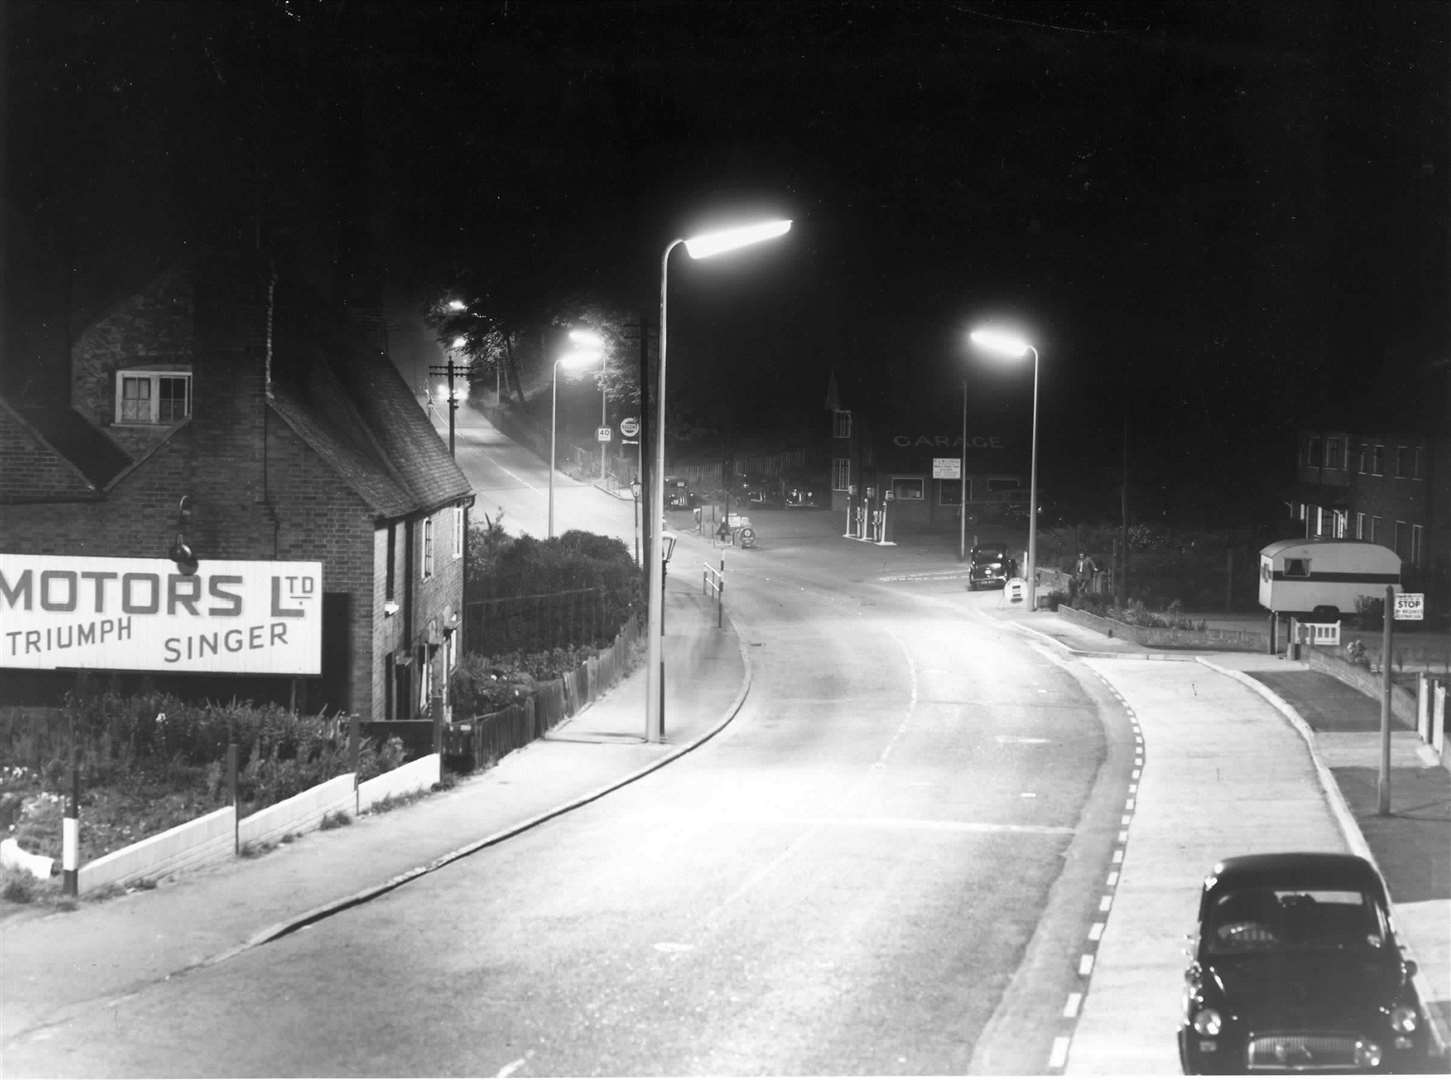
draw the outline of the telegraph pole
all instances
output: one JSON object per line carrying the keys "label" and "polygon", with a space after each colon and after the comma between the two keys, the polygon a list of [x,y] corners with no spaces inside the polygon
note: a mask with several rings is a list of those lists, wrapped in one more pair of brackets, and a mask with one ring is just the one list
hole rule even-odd
{"label": "telegraph pole", "polygon": [[429,371],[432,376],[444,376],[447,380],[448,410],[448,423],[449,427],[448,442],[450,455],[455,457],[455,436],[458,402],[455,386],[456,377],[467,376],[470,366],[456,363],[454,350],[450,349],[447,354],[447,363],[442,365],[430,365]]}

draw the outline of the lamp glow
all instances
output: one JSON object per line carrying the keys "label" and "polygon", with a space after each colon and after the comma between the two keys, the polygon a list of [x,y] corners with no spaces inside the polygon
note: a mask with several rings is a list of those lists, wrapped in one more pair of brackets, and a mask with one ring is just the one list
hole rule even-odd
{"label": "lamp glow", "polygon": [[780,219],[722,230],[703,234],[684,240],[684,246],[691,257],[697,259],[706,258],[732,250],[783,235],[791,228],[792,222],[788,219]]}
{"label": "lamp glow", "polygon": [[990,329],[979,329],[971,332],[970,339],[976,344],[990,351],[1013,358],[1020,358],[1028,354],[1033,349],[1030,344],[1016,335],[1007,332]]}

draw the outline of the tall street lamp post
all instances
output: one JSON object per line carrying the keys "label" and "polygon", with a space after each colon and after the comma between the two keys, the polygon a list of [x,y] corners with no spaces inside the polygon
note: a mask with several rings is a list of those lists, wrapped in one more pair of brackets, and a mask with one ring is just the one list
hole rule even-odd
{"label": "tall street lamp post", "polygon": [[[692,259],[706,258],[783,235],[791,228],[791,221],[784,218],[672,240],[665,246],[661,260],[659,356],[656,384],[657,421],[654,432],[654,474],[649,493],[650,515],[646,526],[652,531],[659,530],[664,517],[665,440],[668,308],[668,259],[674,248],[683,244]],[[659,550],[653,552],[647,572],[649,576],[647,632],[647,741],[660,742],[664,739],[663,603],[665,560]]]}
{"label": "tall street lamp post", "polygon": [[595,361],[600,354],[588,346],[599,341],[594,335],[581,331],[570,331],[571,340],[584,347],[560,355],[554,362],[552,370],[551,431],[548,490],[548,515],[547,538],[552,539],[555,534],[554,493],[554,477],[556,466],[557,424],[557,390],[559,366],[562,362],[567,367],[579,367]]}
{"label": "tall street lamp post", "polygon": [[1025,340],[1009,332],[988,328],[971,331],[970,337],[973,343],[990,352],[1016,359],[1032,354],[1033,364],[1033,383],[1029,521],[1027,563],[1027,604],[1030,611],[1036,611],[1036,522],[1038,510],[1037,501],[1037,446],[1039,379],[1039,355],[1037,349]]}

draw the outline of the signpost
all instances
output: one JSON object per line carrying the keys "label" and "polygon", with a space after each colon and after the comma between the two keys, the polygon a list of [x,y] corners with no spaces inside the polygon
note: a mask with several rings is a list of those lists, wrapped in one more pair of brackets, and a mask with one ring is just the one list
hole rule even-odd
{"label": "signpost", "polygon": [[1387,586],[1384,610],[1382,652],[1381,752],[1377,791],[1379,816],[1388,816],[1390,812],[1390,766],[1392,701],[1393,625],[1395,621],[1422,621],[1424,617],[1424,593],[1397,593],[1394,586]]}

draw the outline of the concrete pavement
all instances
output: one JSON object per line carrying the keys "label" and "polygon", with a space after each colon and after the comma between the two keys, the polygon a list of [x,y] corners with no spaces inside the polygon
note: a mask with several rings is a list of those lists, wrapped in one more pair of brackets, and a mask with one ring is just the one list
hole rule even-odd
{"label": "concrete pavement", "polygon": [[[1422,966],[1422,997],[1444,1017],[1451,995],[1451,924],[1446,862],[1451,818],[1444,768],[1429,776],[1405,738],[1397,739],[1395,817],[1368,821],[1359,785],[1367,762],[1364,732],[1315,732],[1297,710],[1313,715],[1339,691],[1334,679],[1275,657],[1239,653],[1166,657],[1079,628],[1052,614],[1005,606],[989,609],[1047,645],[1076,654],[1123,699],[1145,749],[1110,906],[1092,944],[1091,978],[1060,1064],[1069,1073],[1176,1072],[1174,1037],[1184,959],[1177,946],[1190,927],[1198,884],[1216,859],[1227,854],[1303,847],[1370,852],[1387,876],[1400,927]],[[716,733],[736,714],[750,686],[749,662],[730,626],[722,629],[693,575],[679,573],[668,582],[666,742],[644,742],[644,673],[640,670],[579,716],[483,773],[408,807],[326,832],[316,832],[253,860],[239,860],[162,883],[159,888],[52,914],[28,912],[0,921],[0,1039],[43,1038],[45,1026],[275,938],[579,806],[663,765]],[[1273,689],[1274,675],[1314,675]],[[696,558],[693,538],[681,554]],[[920,571],[932,560],[908,559]]]}

